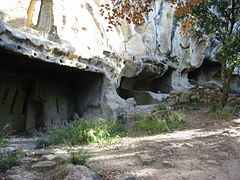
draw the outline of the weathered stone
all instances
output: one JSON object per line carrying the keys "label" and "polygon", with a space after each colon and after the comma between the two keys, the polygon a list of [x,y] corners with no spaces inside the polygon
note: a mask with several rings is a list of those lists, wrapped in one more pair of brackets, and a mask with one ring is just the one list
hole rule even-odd
{"label": "weathered stone", "polygon": [[[4,98],[0,105],[0,118],[5,120],[0,123],[0,127],[11,121],[14,130],[37,134],[70,122],[75,112],[80,116],[114,116],[134,110],[134,105],[124,100],[130,98],[135,98],[137,104],[157,103],[163,100],[163,95],[174,91],[184,91],[190,89],[193,85],[189,83],[189,78],[198,81],[210,81],[205,77],[218,81],[214,78],[219,69],[219,64],[209,73],[201,69],[205,55],[213,61],[217,61],[215,56],[221,45],[215,38],[208,43],[209,38],[204,36],[200,39],[189,36],[182,36],[178,33],[182,30],[174,25],[174,7],[171,3],[164,1],[154,1],[152,7],[153,11],[149,13],[144,26],[138,27],[123,21],[120,27],[114,27],[112,32],[108,32],[107,21],[99,15],[100,2],[95,0],[83,1],[72,1],[70,4],[68,0],[46,1],[12,0],[0,6],[0,52],[1,56],[0,73],[5,75],[0,79],[0,84],[2,88],[0,96]],[[169,99],[170,102],[177,102],[199,100],[203,94],[194,95],[190,98],[186,95],[179,98]],[[200,101],[208,103],[215,98],[204,98]],[[123,77],[135,80],[128,83],[123,82]],[[196,78],[193,71],[204,74]],[[122,95],[126,89],[131,91],[126,96]],[[138,97],[145,98],[145,101],[139,103]],[[233,88],[239,85],[235,80]],[[9,84],[11,88],[7,89]]]}
{"label": "weathered stone", "polygon": [[100,180],[101,178],[95,173],[86,167],[85,166],[77,165],[68,164],[66,165],[62,165],[55,169],[51,176],[47,178],[52,179],[56,179],[73,180]]}
{"label": "weathered stone", "polygon": [[155,163],[155,161],[151,156],[144,152],[142,153],[137,154],[138,157],[143,165],[153,165],[151,164]]}
{"label": "weathered stone", "polygon": [[161,152],[165,154],[170,155],[173,153],[171,149],[172,148],[166,147],[165,147],[161,149]]}
{"label": "weathered stone", "polygon": [[39,156],[48,155],[52,154],[52,152],[48,150],[40,149],[36,150],[35,149],[34,154],[35,156]]}
{"label": "weathered stone", "polygon": [[56,155],[49,154],[51,155],[42,155],[41,160],[45,160],[50,161],[54,160],[55,156]]}
{"label": "weathered stone", "polygon": [[128,175],[121,175],[120,177],[116,177],[117,180],[136,180],[138,179],[134,176]]}
{"label": "weathered stone", "polygon": [[36,158],[27,157],[23,158],[19,160],[17,160],[21,163],[25,164],[35,162],[39,161],[38,160],[37,158]]}
{"label": "weathered stone", "polygon": [[209,164],[215,165],[219,165],[221,164],[214,160],[207,160],[206,162]]}
{"label": "weathered stone", "polygon": [[184,147],[193,148],[195,146],[193,144],[189,143],[184,143],[183,145]]}
{"label": "weathered stone", "polygon": [[207,154],[202,154],[199,158],[199,159],[203,160],[207,160],[211,157]]}
{"label": "weathered stone", "polygon": [[217,153],[216,154],[217,158],[222,159],[220,160],[225,160],[229,158],[229,154],[226,152],[219,152]]}
{"label": "weathered stone", "polygon": [[55,167],[56,166],[56,162],[54,161],[40,161],[32,165],[32,168],[37,169],[50,169]]}
{"label": "weathered stone", "polygon": [[169,161],[162,161],[162,166],[165,168],[174,168],[175,166],[175,164],[173,162]]}
{"label": "weathered stone", "polygon": [[10,154],[15,152],[16,150],[16,148],[12,147],[8,147],[4,148],[0,148],[0,154]]}
{"label": "weathered stone", "polygon": [[16,175],[10,175],[5,178],[8,180],[39,180],[43,179],[29,172],[25,172],[24,174]]}
{"label": "weathered stone", "polygon": [[12,168],[6,172],[6,179],[9,180],[41,180],[42,178],[40,174],[36,172],[34,173],[27,171],[24,169],[20,167],[15,167],[17,168]]}

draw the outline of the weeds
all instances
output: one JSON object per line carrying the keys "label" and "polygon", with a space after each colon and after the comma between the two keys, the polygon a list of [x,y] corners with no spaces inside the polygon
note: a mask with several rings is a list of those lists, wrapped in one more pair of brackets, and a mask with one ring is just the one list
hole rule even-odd
{"label": "weeds", "polygon": [[185,123],[186,122],[182,115],[178,113],[174,112],[166,111],[166,113],[155,114],[151,114],[147,116],[143,116],[140,120],[139,116],[134,127],[133,126],[134,130],[142,132],[147,132],[160,133],[172,131],[175,128]]}
{"label": "weeds", "polygon": [[0,161],[0,172],[4,172],[9,169],[13,166],[19,165],[18,164],[18,160],[24,157],[25,155],[23,147],[20,147],[14,152],[3,154],[1,154]]}
{"label": "weeds", "polygon": [[66,127],[63,127],[49,134],[48,138],[46,139],[39,139],[37,142],[37,147],[42,148],[40,147],[45,147],[50,145],[63,144],[63,143],[69,145],[69,146],[81,144],[98,143],[118,135],[120,135],[125,131],[125,127],[124,125],[113,120],[100,121],[100,120],[92,122],[87,121],[82,119],[80,119]]}
{"label": "weeds", "polygon": [[[65,127],[60,128],[48,134],[47,138],[42,138],[37,141],[37,147],[40,148],[52,145],[63,144],[70,146],[93,143],[100,143],[108,141],[120,136],[125,136],[126,132],[134,131],[141,132],[155,132],[153,133],[160,132],[158,133],[164,132],[173,131],[172,130],[185,122],[185,120],[179,113],[173,112],[166,110],[162,110],[160,111],[156,110],[147,116],[135,115],[134,120],[135,118],[135,125],[131,128],[122,123],[117,120],[111,120],[99,121],[101,120],[93,121],[87,121],[83,119],[79,119],[71,124]],[[169,106],[161,105],[161,109],[169,109]]]}
{"label": "weeds", "polygon": [[228,109],[225,108],[219,105],[214,105],[212,109],[211,116],[219,119],[223,119],[228,118],[233,116],[234,112],[232,110]]}
{"label": "weeds", "polygon": [[156,110],[171,110],[171,107],[164,103],[161,103],[156,106]]}
{"label": "weeds", "polygon": [[82,149],[75,151],[77,150],[70,149],[69,151],[68,149],[70,156],[70,162],[75,165],[80,165],[87,166],[87,159],[91,158],[92,157],[89,153]]}
{"label": "weeds", "polygon": [[6,147],[7,141],[7,139],[12,132],[11,128],[9,124],[5,125],[0,131],[0,148]]}

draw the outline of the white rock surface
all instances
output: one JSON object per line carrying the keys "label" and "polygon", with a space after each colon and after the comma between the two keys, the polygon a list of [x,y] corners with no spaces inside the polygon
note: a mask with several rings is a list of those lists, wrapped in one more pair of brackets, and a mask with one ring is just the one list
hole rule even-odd
{"label": "white rock surface", "polygon": [[[140,27],[136,27],[123,22],[121,27],[114,28],[113,31],[107,32],[107,22],[104,18],[100,16],[99,9],[100,4],[107,2],[102,0],[83,0],[79,1],[73,0],[30,0],[11,0],[1,5],[0,10],[0,46],[10,50],[46,61],[85,70],[104,74],[104,80],[100,106],[103,116],[115,116],[125,109],[126,112],[129,107],[127,103],[117,95],[116,89],[120,84],[120,80],[122,76],[129,77],[134,77],[141,73],[147,65],[153,67],[153,73],[159,77],[163,76],[167,69],[171,68],[173,72],[169,76],[170,88],[174,91],[180,91],[192,88],[188,81],[188,70],[200,67],[203,61],[205,50],[208,44],[206,39],[202,39],[198,40],[192,37],[184,37],[179,35],[179,29],[173,24],[174,6],[167,2],[159,0],[155,1],[152,5],[153,11],[150,13],[144,26]],[[208,57],[215,53],[214,51],[208,51]],[[164,65],[163,69],[160,65],[160,64]]]}

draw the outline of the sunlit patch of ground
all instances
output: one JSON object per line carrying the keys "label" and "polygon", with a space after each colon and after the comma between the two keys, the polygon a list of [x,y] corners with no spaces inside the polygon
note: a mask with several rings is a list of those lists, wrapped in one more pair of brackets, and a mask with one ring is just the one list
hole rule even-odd
{"label": "sunlit patch of ground", "polygon": [[95,145],[90,145],[86,147],[93,155],[90,161],[90,167],[102,174],[105,179],[113,180],[117,179],[121,180],[129,178],[135,179],[158,180],[174,180],[178,179],[201,180],[216,179],[223,180],[228,179],[235,180],[239,180],[240,170],[240,119],[217,119],[210,116],[209,108],[202,108],[198,110],[187,111],[184,113],[188,121],[185,129],[181,131],[176,131],[172,133],[163,134],[151,136],[133,137],[126,137],[113,144]]}

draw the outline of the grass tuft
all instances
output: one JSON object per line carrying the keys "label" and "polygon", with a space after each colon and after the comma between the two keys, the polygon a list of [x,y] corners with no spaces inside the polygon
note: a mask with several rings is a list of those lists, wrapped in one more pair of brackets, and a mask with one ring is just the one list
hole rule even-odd
{"label": "grass tuft", "polygon": [[143,132],[158,133],[169,132],[186,122],[185,118],[180,114],[176,112],[174,112],[166,111],[166,112],[158,114],[159,113],[155,112],[152,114],[145,116],[139,117],[136,119],[136,123],[134,126],[134,130],[136,131]]}
{"label": "grass tuft", "polygon": [[234,112],[235,111],[226,108],[219,105],[214,105],[212,109],[211,116],[219,119],[225,119],[233,116]]}
{"label": "grass tuft", "polygon": [[6,147],[7,143],[7,139],[10,135],[12,132],[10,124],[8,124],[4,126],[0,131],[0,148],[2,148]]}
{"label": "grass tuft", "polygon": [[17,166],[18,164],[18,160],[24,157],[25,155],[23,147],[19,147],[15,152],[13,152],[6,154],[1,154],[0,159],[0,172],[4,172],[9,169],[13,166]]}
{"label": "grass tuft", "polygon": [[60,128],[56,130],[49,134],[48,138],[42,138],[37,141],[37,147],[40,148],[52,145],[63,144],[70,146],[82,144],[97,143],[99,143],[106,140],[121,134],[125,131],[125,127],[123,124],[116,122],[118,121],[110,120],[102,121],[98,120],[93,122],[87,121],[83,119],[79,119],[71,124],[70,126]]}
{"label": "grass tuft", "polygon": [[165,103],[161,103],[156,106],[156,110],[171,110],[171,107]]}
{"label": "grass tuft", "polygon": [[86,166],[88,165],[87,160],[93,156],[91,155],[86,151],[82,149],[78,150],[69,149],[68,152],[69,150],[70,158],[70,162],[75,165],[81,165]]}

